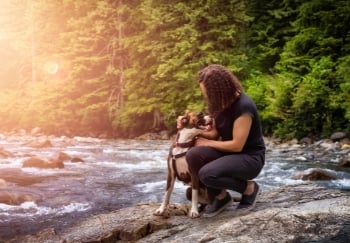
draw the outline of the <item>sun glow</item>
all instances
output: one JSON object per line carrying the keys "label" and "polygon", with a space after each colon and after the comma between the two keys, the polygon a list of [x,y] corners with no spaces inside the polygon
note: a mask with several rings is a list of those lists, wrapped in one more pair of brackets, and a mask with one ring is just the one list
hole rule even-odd
{"label": "sun glow", "polygon": [[53,75],[57,74],[59,70],[59,64],[55,61],[47,61],[44,65],[44,69],[45,73]]}

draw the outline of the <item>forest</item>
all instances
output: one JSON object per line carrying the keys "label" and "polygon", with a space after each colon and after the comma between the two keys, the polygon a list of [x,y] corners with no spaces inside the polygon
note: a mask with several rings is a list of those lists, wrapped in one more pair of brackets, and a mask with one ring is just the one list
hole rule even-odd
{"label": "forest", "polygon": [[175,131],[175,118],[186,110],[205,111],[205,103],[198,85],[197,72],[206,65],[214,63],[226,66],[241,80],[245,91],[257,104],[261,117],[265,135],[288,139],[308,136],[325,137],[336,131],[350,132],[350,0],[200,0],[196,1],[164,0],[0,0],[0,54],[2,61],[0,68],[0,131],[29,130],[38,127],[47,134],[62,135],[96,135],[104,134],[116,138],[131,138],[147,132],[163,130]]}

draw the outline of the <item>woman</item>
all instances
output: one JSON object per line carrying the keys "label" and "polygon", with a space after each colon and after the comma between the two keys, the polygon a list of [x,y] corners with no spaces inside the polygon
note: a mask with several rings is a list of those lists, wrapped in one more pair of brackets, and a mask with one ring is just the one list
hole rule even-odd
{"label": "woman", "polygon": [[236,210],[249,210],[254,207],[259,190],[259,185],[251,180],[258,176],[264,165],[265,157],[265,147],[260,120],[256,106],[252,100],[244,93],[241,85],[237,78],[226,68],[220,65],[210,65],[199,71],[199,79],[200,87],[206,99],[209,113],[214,119],[214,125],[211,130],[203,132],[200,137],[196,140],[196,146],[192,148],[187,152],[186,157],[190,171],[197,174],[202,182],[208,189],[208,193],[211,204],[206,207],[203,214],[204,217],[211,217],[216,215],[222,211],[233,201],[226,189],[238,192],[242,194],[242,198]]}

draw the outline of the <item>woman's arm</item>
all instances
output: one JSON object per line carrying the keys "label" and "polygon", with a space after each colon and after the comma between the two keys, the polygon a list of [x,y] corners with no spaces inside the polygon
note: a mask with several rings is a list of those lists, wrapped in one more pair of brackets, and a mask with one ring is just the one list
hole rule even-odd
{"label": "woman's arm", "polygon": [[252,119],[251,115],[247,114],[243,114],[235,120],[233,125],[232,134],[233,139],[228,141],[224,141],[210,140],[211,137],[203,136],[207,134],[210,135],[217,135],[217,131],[218,130],[214,129],[216,134],[209,133],[213,131],[210,131],[201,133],[203,137],[199,137],[196,141],[196,146],[207,146],[212,147],[225,152],[241,152],[247,140],[252,123]]}

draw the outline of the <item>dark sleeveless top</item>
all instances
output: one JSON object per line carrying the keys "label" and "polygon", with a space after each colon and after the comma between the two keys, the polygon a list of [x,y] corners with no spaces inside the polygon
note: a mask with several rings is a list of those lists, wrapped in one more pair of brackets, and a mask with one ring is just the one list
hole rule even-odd
{"label": "dark sleeveless top", "polygon": [[251,98],[242,92],[238,99],[229,107],[223,111],[218,114],[215,118],[216,128],[222,141],[232,140],[232,136],[233,124],[235,120],[239,117],[244,114],[249,114],[252,118],[252,123],[251,127],[246,143],[242,149],[242,153],[265,152],[265,146],[262,133],[262,128],[260,118],[258,114],[257,108],[255,104]]}

